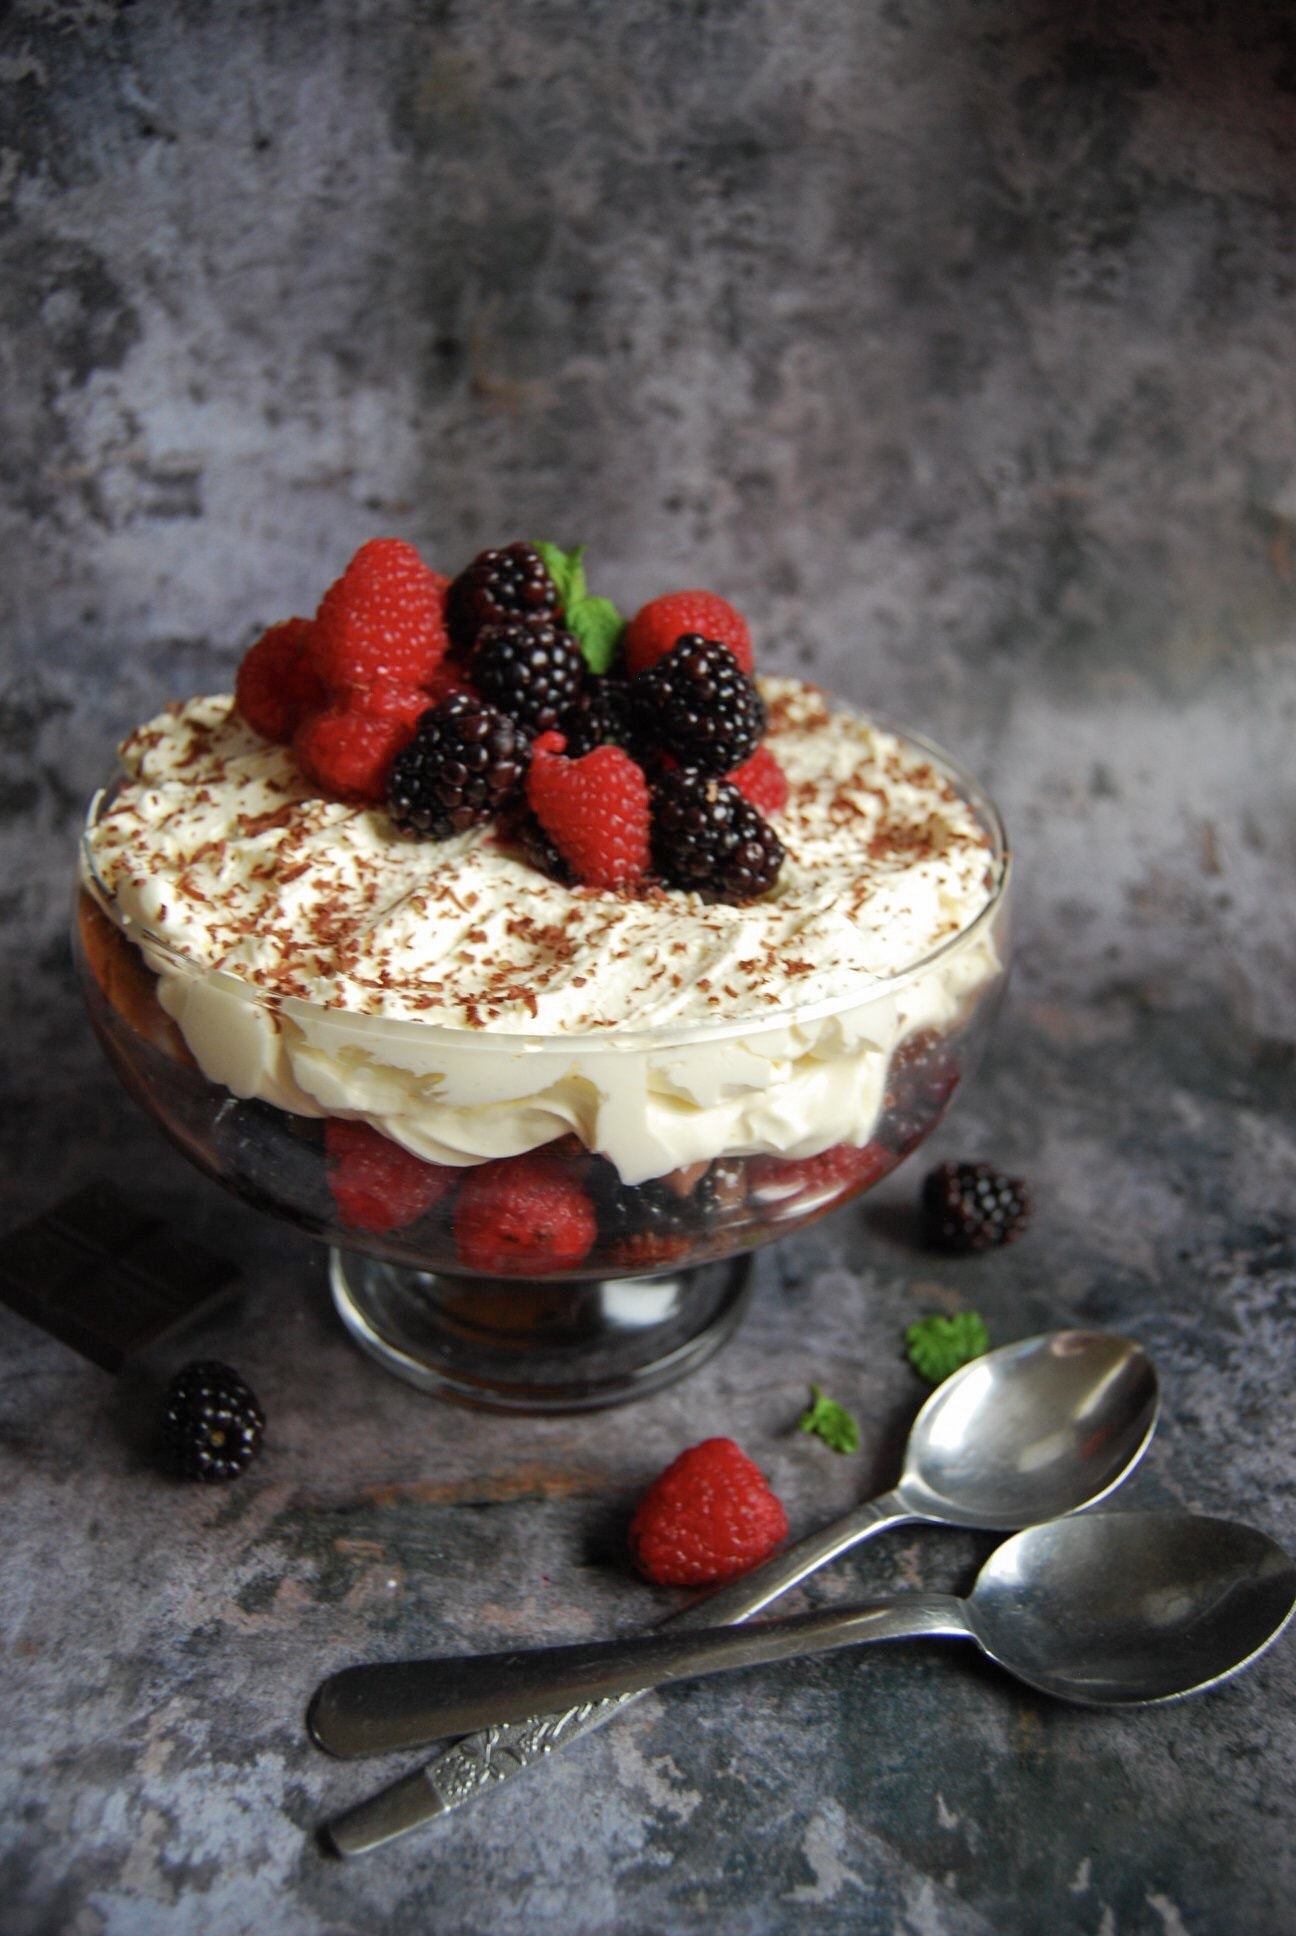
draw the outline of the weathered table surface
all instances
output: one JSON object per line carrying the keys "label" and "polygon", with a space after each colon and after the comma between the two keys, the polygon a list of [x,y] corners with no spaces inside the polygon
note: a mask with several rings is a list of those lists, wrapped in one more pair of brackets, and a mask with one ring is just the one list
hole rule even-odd
{"label": "weathered table surface", "polygon": [[[1191,1031],[1142,989],[1117,985],[1077,1010],[1057,1007],[1021,980],[982,1078],[932,1146],[938,1155],[986,1151],[1030,1173],[1039,1209],[1018,1246],[978,1260],[937,1260],[914,1243],[911,1175],[761,1255],[753,1304],[738,1335],[710,1365],[673,1389],[621,1411],[537,1422],[465,1413],[406,1389],[355,1352],[329,1305],[320,1251],[189,1175],[99,1069],[64,977],[50,1012],[67,1031],[58,1084],[81,1095],[77,1119],[35,1128],[61,1144],[61,1167],[128,1181],[243,1265],[242,1306],[113,1380],[9,1314],[1,1315],[7,1543],[0,1610],[9,1658],[2,1811],[9,1930],[693,1929],[1010,1930],[1281,1930],[1292,1889],[1296,1649],[1283,1642],[1245,1678],[1200,1701],[1118,1717],[1048,1706],[954,1647],[931,1645],[795,1663],[655,1695],[512,1786],[380,1853],[344,1864],[321,1855],[312,1835],[319,1822],[417,1759],[335,1765],[307,1743],[302,1710],[319,1676],[351,1659],[611,1634],[652,1621],[673,1601],[630,1575],[622,1542],[627,1512],[644,1480],[680,1446],[713,1431],[733,1434],[766,1469],[802,1532],[888,1479],[922,1389],[899,1352],[904,1323],[925,1310],[980,1308],[996,1341],[1070,1323],[1124,1329],[1152,1350],[1164,1379],[1164,1421],[1126,1500],[1241,1515],[1294,1543],[1290,1376],[1296,1322],[1291,1237],[1271,1214],[1292,1149],[1278,1112],[1291,1070],[1195,1014]],[[256,1386],[270,1417],[264,1457],[230,1488],[190,1488],[159,1473],[151,1444],[160,1377],[191,1350],[230,1357]],[[918,1583],[962,1590],[992,1541],[928,1528],[888,1535],[804,1588],[801,1605]],[[864,1421],[862,1452],[842,1459],[793,1428],[812,1379],[826,1385]]]}

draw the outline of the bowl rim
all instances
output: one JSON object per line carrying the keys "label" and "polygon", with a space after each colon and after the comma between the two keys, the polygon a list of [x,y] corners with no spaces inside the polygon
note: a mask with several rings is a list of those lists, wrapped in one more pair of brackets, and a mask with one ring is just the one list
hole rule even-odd
{"label": "bowl rim", "polygon": [[872,727],[895,736],[927,758],[970,806],[988,838],[986,898],[970,921],[923,954],[886,975],[859,970],[850,988],[810,1003],[784,1002],[759,1014],[716,1016],[685,1023],[664,1022],[644,1029],[617,1025],[547,1034],[537,1030],[462,1025],[370,1013],[270,991],[226,968],[214,967],[187,954],[145,924],[123,915],[96,865],[89,835],[124,774],[121,770],[91,795],[79,841],[79,884],[124,937],[144,952],[151,966],[175,976],[201,980],[223,993],[316,1032],[364,1030],[369,1041],[402,1040],[459,1051],[469,1046],[494,1054],[623,1054],[772,1034],[782,1030],[816,1027],[896,995],[960,952],[972,949],[1004,909],[1015,861],[1001,812],[984,784],[966,767],[926,734],[893,723],[886,715],[870,711],[862,715]]}

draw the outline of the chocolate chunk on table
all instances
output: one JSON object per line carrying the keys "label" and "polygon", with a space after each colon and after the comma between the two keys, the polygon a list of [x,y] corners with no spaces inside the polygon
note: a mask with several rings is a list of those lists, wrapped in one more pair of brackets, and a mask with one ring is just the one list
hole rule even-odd
{"label": "chocolate chunk on table", "polygon": [[0,1240],[0,1302],[106,1370],[117,1372],[128,1359],[171,1331],[206,1312],[231,1294],[237,1274],[234,1264],[179,1234],[154,1212],[103,1181],[94,1181]]}

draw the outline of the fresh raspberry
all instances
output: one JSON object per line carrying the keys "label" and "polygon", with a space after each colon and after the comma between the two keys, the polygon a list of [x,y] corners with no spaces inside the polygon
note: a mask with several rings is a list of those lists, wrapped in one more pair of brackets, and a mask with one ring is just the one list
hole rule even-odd
{"label": "fresh raspberry", "polygon": [[424,714],[432,709],[436,702],[427,689],[402,685],[389,680],[381,680],[370,686],[349,688],[334,698],[334,709],[339,705],[347,712],[379,719],[400,721],[413,732]]}
{"label": "fresh raspberry", "polygon": [[372,539],[358,550],[342,575],[327,590],[317,612],[311,649],[315,668],[325,686],[332,690],[389,680],[405,686],[419,686],[431,679],[450,645],[444,616],[448,579],[428,569],[414,547],[401,539]]}
{"label": "fresh raspberry", "polygon": [[435,704],[444,698],[463,693],[473,694],[475,690],[465,664],[457,658],[448,657],[436,666],[428,678],[423,681],[422,689],[427,695],[430,703]]}
{"label": "fresh raspberry", "polygon": [[758,1468],[730,1438],[709,1438],[683,1452],[652,1483],[641,1500],[629,1527],[630,1549],[639,1570],[657,1584],[694,1586],[723,1581],[745,1573],[768,1557],[788,1534],[787,1514]]}
{"label": "fresh raspberry", "polygon": [[459,1258],[466,1267],[494,1274],[556,1271],[580,1264],[592,1247],[598,1230],[593,1205],[567,1163],[547,1150],[538,1150],[520,1156],[486,1162],[469,1171],[461,1188],[454,1213],[454,1236]]}
{"label": "fresh raspberry", "polygon": [[786,775],[775,757],[765,744],[761,744],[747,760],[725,776],[767,820],[783,810],[788,801],[789,787]]}
{"label": "fresh raspberry", "polygon": [[385,800],[389,773],[395,758],[414,736],[415,726],[407,716],[353,710],[345,695],[306,719],[295,734],[294,749],[307,778],[328,797],[363,805],[380,804]]}
{"label": "fresh raspberry", "polygon": [[753,1156],[748,1165],[749,1188],[761,1207],[788,1204],[799,1214],[812,1207],[821,1207],[872,1185],[889,1172],[899,1160],[895,1153],[871,1142],[861,1147],[843,1143],[808,1158],[788,1159],[771,1156]]}
{"label": "fresh raspberry", "polygon": [[341,1224],[350,1229],[382,1234],[408,1225],[451,1194],[463,1172],[455,1168],[426,1162],[361,1121],[329,1117],[325,1127],[326,1175]]}
{"label": "fresh raspberry", "polygon": [[574,761],[563,757],[565,742],[561,734],[548,733],[535,740],[526,785],[528,803],[542,827],[581,883],[607,889],[639,880],[647,870],[650,858],[650,812],[648,784],[641,768],[619,747],[604,745]]}
{"label": "fresh raspberry", "polygon": [[279,744],[289,744],[303,717],[324,705],[324,689],[310,657],[311,620],[295,616],[272,626],[246,651],[236,674],[235,694],[238,710],[250,726],[265,738]]}
{"label": "fresh raspberry", "polygon": [[752,674],[754,661],[750,631],[741,614],[723,598],[702,589],[665,594],[643,606],[628,625],[624,644],[627,673],[630,677],[651,666],[670,652],[682,636],[696,633],[729,646],[745,675]]}

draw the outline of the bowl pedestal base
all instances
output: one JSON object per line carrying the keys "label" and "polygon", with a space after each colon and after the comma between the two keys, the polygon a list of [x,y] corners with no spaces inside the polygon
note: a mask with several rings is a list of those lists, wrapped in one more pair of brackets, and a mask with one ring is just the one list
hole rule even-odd
{"label": "bowl pedestal base", "polygon": [[425,1391],[478,1409],[533,1414],[578,1412],[608,1407],[643,1396],[695,1370],[730,1336],[741,1316],[749,1290],[750,1255],[647,1276],[556,1282],[470,1278],[413,1269],[335,1248],[330,1252],[330,1281],[335,1307],[356,1343],[390,1372]]}

